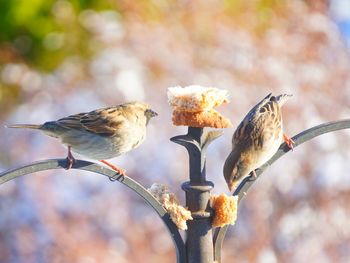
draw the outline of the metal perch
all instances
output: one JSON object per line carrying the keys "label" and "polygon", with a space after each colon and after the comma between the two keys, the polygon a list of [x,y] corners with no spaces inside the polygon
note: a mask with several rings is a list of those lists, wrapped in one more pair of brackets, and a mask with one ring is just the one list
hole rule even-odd
{"label": "metal perch", "polygon": [[[117,180],[118,181],[132,190],[144,199],[157,213],[163,221],[170,234],[176,249],[177,262],[185,262],[185,247],[181,236],[176,226],[171,219],[169,215],[162,205],[141,185],[129,177],[118,175],[115,171],[97,164],[86,161],[77,160],[71,169],[76,169],[88,171],[103,175],[113,180]],[[45,160],[37,162],[18,168],[4,172],[0,174],[0,184],[7,182],[20,176],[46,170],[59,169],[65,169],[67,161],[66,159],[54,159],[50,160]]]}

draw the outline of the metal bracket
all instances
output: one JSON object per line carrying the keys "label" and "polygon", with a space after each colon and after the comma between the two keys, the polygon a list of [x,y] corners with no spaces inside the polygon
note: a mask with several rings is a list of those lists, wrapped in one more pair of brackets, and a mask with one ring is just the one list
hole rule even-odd
{"label": "metal bracket", "polygon": [[[88,171],[106,176],[110,179],[116,180],[129,188],[141,197],[155,210],[164,223],[170,234],[176,250],[177,263],[186,263],[186,255],[184,242],[179,232],[177,227],[173,222],[165,209],[144,187],[134,180],[129,177],[121,175],[110,169],[97,164],[86,161],[76,160],[76,161],[71,169],[76,169]],[[0,184],[4,183],[23,175],[46,170],[59,169],[65,169],[67,160],[65,159],[54,159],[50,160],[46,160],[37,162],[18,168],[0,173]]]}
{"label": "metal bracket", "polygon": [[191,212],[193,220],[187,222],[188,227],[186,239],[187,263],[213,263],[213,258],[212,228],[211,223],[212,209],[209,207],[210,191],[215,185],[211,182],[206,180],[206,171],[205,167],[206,159],[206,151],[210,142],[222,135],[222,131],[212,130],[214,131],[206,131],[202,128],[192,127],[188,127],[188,132],[186,135],[182,135],[171,138],[172,141],[181,145],[187,149],[189,156],[189,175],[190,181],[183,183],[182,188],[186,193],[186,205]]}

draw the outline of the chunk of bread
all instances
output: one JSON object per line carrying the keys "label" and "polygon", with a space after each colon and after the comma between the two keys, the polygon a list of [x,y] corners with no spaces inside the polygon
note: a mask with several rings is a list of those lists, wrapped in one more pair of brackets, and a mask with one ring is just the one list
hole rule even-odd
{"label": "chunk of bread", "polygon": [[224,194],[220,194],[222,195],[212,195],[211,198],[211,205],[214,210],[214,214],[212,224],[213,227],[221,227],[230,224],[234,225],[236,221],[237,217],[238,196],[228,196]]}
{"label": "chunk of bread", "polygon": [[179,204],[174,193],[171,193],[168,188],[168,187],[162,184],[155,183],[147,190],[162,204],[169,214],[172,220],[177,226],[179,229],[183,230],[187,230],[187,221],[189,220],[193,220],[191,213],[188,209],[180,205]]}
{"label": "chunk of bread", "polygon": [[214,109],[206,111],[194,112],[183,111],[179,110],[173,110],[172,120],[174,125],[179,126],[202,127],[223,128],[227,128],[232,126],[231,122]]}
{"label": "chunk of bread", "polygon": [[172,119],[174,125],[179,126],[204,127],[221,128],[226,128],[232,126],[231,122],[214,109],[213,107],[229,102],[227,97],[229,93],[225,90],[220,90],[216,88],[205,87],[194,85],[182,88],[178,86],[168,88],[168,98],[169,104],[174,108]]}
{"label": "chunk of bread", "polygon": [[216,106],[229,102],[227,98],[228,94],[227,90],[220,90],[216,88],[203,87],[201,86],[194,85],[182,88],[180,86],[168,88],[168,96],[169,104],[177,110],[190,111],[194,112],[203,111],[211,109]]}

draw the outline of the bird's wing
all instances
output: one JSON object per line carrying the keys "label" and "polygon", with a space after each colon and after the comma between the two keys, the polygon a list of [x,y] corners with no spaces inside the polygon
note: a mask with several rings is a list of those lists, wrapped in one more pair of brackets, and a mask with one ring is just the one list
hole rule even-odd
{"label": "bird's wing", "polygon": [[86,113],[82,113],[69,116],[58,120],[57,124],[65,128],[72,129],[83,130],[102,135],[111,136],[115,134],[122,124],[124,122],[125,118],[120,110],[120,107],[112,107],[101,109],[96,110]]}
{"label": "bird's wing", "polygon": [[271,99],[275,97],[272,96],[272,93],[270,93],[263,99],[252,108],[245,117],[244,120],[248,121],[248,122],[255,118],[260,114],[258,113],[264,112],[268,106],[271,102]]}
{"label": "bird's wing", "polygon": [[60,126],[64,128],[71,129],[82,129],[82,126],[80,122],[81,117],[88,113],[78,113],[80,114],[69,115],[71,116],[64,117],[56,121],[55,123]]}
{"label": "bird's wing", "polygon": [[[271,93],[262,100],[250,110],[238,127],[235,132],[233,136],[232,141],[233,146],[239,143],[249,144],[253,144],[253,139],[263,139],[260,133],[264,133],[264,127],[268,127],[271,126],[266,124],[270,121],[275,121],[279,119],[280,113],[279,106],[275,98]],[[260,145],[264,142],[258,142],[254,145]]]}

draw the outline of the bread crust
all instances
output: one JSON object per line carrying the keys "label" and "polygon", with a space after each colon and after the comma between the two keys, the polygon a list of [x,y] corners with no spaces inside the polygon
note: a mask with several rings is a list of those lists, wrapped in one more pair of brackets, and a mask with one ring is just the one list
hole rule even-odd
{"label": "bread crust", "polygon": [[226,118],[218,112],[216,110],[212,109],[205,111],[192,112],[190,111],[176,110],[176,108],[173,112],[172,119],[174,125],[179,126],[202,127],[223,128],[227,128],[232,126],[231,121]]}
{"label": "bread crust", "polygon": [[169,104],[175,109],[179,110],[195,112],[204,111],[209,110],[224,103],[228,103],[229,101],[227,98],[228,94],[227,90],[220,90],[216,88],[197,86],[199,85],[191,85],[183,88],[179,86],[173,87],[169,87],[167,92]]}
{"label": "bread crust", "polygon": [[212,195],[211,198],[211,205],[214,211],[214,214],[212,224],[213,227],[222,227],[226,225],[230,224],[234,225],[236,221],[237,217],[237,212],[238,196],[227,196],[226,194],[223,194],[219,195]]}

